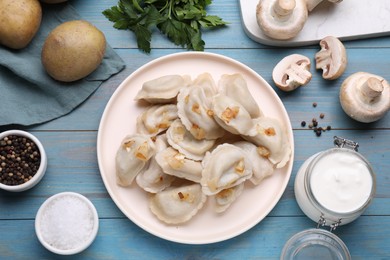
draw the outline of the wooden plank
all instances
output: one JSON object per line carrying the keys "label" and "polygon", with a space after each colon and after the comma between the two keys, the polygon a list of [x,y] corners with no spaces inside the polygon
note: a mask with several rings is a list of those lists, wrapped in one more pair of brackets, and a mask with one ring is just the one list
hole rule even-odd
{"label": "wooden plank", "polygon": [[[226,28],[215,30],[204,30],[203,35],[207,48],[216,48],[220,49],[231,48],[255,48],[268,49],[271,47],[263,45],[252,40],[245,34],[242,21],[240,15],[240,8],[238,0],[230,0],[226,1],[213,1],[207,10],[209,14],[217,15],[230,23]],[[91,22],[96,26],[103,31],[110,43],[114,48],[137,48],[135,39],[133,33],[128,31],[121,31],[117,30],[112,27],[113,23],[107,20],[101,12],[104,10],[116,5],[118,1],[114,0],[95,1],[93,0],[73,0],[71,3],[77,10],[81,16]],[[372,39],[345,42],[346,47],[390,47],[390,37],[384,37]],[[170,42],[157,31],[155,31],[152,38],[152,47],[156,48],[181,49]]]}
{"label": "wooden plank", "polygon": [[[115,218],[124,216],[117,208],[106,191],[98,168],[96,156],[96,132],[51,132],[44,132],[39,131],[33,132],[42,142],[48,156],[48,166],[47,173],[39,184],[31,190],[18,194],[0,191],[0,219],[33,219],[39,207],[46,198],[59,192],[70,191],[78,192],[88,197],[95,205],[103,218]],[[305,160],[316,153],[333,147],[333,136],[337,135],[357,141],[360,145],[360,152],[370,161],[377,176],[377,189],[374,201],[364,214],[372,216],[377,215],[390,215],[390,181],[387,175],[387,171],[390,167],[389,130],[359,131],[334,130],[324,133],[320,138],[307,130],[295,130],[294,134],[295,142],[295,157],[291,179],[281,199],[275,208],[269,215],[274,216],[304,216],[296,204],[293,187],[296,173]]]}
{"label": "wooden plank", "polygon": [[[284,49],[256,50],[252,49],[243,51],[242,49],[218,50],[212,50],[212,52],[232,58],[243,63],[261,75],[275,90],[283,102],[289,115],[294,129],[303,129],[300,125],[302,120],[309,121],[314,117],[318,118],[320,113],[325,113],[325,118],[321,121],[324,126],[330,125],[337,129],[367,129],[390,128],[390,114],[381,120],[371,124],[360,123],[348,117],[341,108],[338,97],[340,84],[351,74],[359,71],[363,71],[376,74],[390,80],[390,72],[388,68],[390,64],[390,48],[382,49],[348,49],[349,64],[345,73],[339,79],[332,81],[324,80],[321,76],[322,71],[316,71],[313,63],[311,70],[313,76],[309,84],[294,91],[286,93],[276,88],[272,80],[272,71],[275,65],[284,57],[294,53],[298,53],[314,59],[315,49]],[[38,130],[97,130],[100,122],[100,118],[109,99],[121,82],[133,72],[142,66],[155,59],[176,52],[172,50],[156,50],[148,56],[136,50],[120,49],[118,53],[126,63],[126,69],[104,83],[100,87],[91,97],[69,114],[56,120],[31,128]],[[312,107],[313,102],[318,104],[317,108]],[[0,130],[5,128],[0,126]]]}
{"label": "wooden plank", "polygon": [[[244,257],[250,259],[279,259],[283,246],[291,236],[305,229],[314,227],[313,223],[304,217],[267,217],[265,220],[250,230],[235,238],[219,243],[204,245],[184,245],[163,240],[147,233],[125,219],[100,219],[98,235],[93,244],[83,252],[71,258],[74,259],[189,259],[236,259]],[[390,257],[390,239],[388,235],[390,231],[390,216],[378,216],[374,217],[362,217],[349,225],[340,227],[335,233],[343,240],[349,249],[353,259],[384,259]],[[52,259],[55,255],[46,250],[39,242],[34,232],[34,220],[23,220],[19,221],[1,221],[3,234],[8,236],[0,236],[0,254],[3,259]],[[374,224],[381,223],[381,225]]]}

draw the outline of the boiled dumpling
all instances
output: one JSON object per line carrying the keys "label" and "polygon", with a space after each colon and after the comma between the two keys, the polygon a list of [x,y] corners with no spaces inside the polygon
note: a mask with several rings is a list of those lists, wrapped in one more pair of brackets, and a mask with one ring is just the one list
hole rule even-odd
{"label": "boiled dumpling", "polygon": [[201,186],[198,184],[190,184],[184,186],[167,188],[166,190],[162,191],[151,196],[150,203],[150,208],[153,213],[162,221],[169,224],[176,224],[183,223],[191,219],[203,206],[207,199],[206,195],[202,193]]}
{"label": "boiled dumpling", "polygon": [[236,199],[241,195],[244,188],[245,183],[244,182],[240,184],[223,190],[219,192],[215,195],[215,210],[217,213],[221,213],[227,210]]}
{"label": "boiled dumpling", "polygon": [[188,86],[192,79],[188,76],[174,75],[166,75],[146,82],[143,84],[141,90],[136,94],[135,100],[140,100],[142,99],[154,104],[157,103],[169,103],[174,101],[180,89]]}
{"label": "boiled dumpling", "polygon": [[244,138],[256,144],[262,151],[263,156],[267,157],[278,168],[283,168],[290,159],[291,151],[291,146],[289,142],[286,130],[280,123],[277,119],[269,117],[260,117],[254,120],[254,126],[248,133]]}
{"label": "boiled dumpling", "polygon": [[172,148],[173,147],[169,147],[156,154],[155,158],[157,162],[166,174],[172,175],[177,177],[182,178],[195,182],[199,183],[201,178],[202,170],[202,166],[201,162],[192,160],[185,157],[185,155]]}
{"label": "boiled dumpling", "polygon": [[173,148],[177,149],[180,153],[184,154],[187,158],[195,160],[202,160],[206,152],[210,150],[215,144],[215,140],[211,140],[205,139],[199,140],[195,138],[192,134],[191,135],[182,123],[180,119],[176,119],[171,125],[168,129],[166,134],[167,136],[168,142]]}
{"label": "boiled dumpling", "polygon": [[258,185],[263,179],[273,174],[275,169],[275,165],[266,157],[265,158],[262,154],[262,148],[257,149],[259,148],[257,146],[250,142],[244,141],[239,141],[232,144],[240,148],[247,152],[249,158],[252,163],[253,175],[251,179],[250,177],[250,181],[255,185]]}
{"label": "boiled dumpling", "polygon": [[148,161],[155,153],[155,146],[153,142],[149,136],[136,134],[126,136],[122,141],[118,150],[117,151],[115,160],[116,170],[116,179],[118,184],[122,186],[129,186],[146,165]]}
{"label": "boiled dumpling", "polygon": [[220,145],[211,152],[207,154],[203,161],[204,168],[202,172],[202,176],[201,183],[203,192],[207,195],[214,195],[223,190],[237,185],[252,177],[252,165],[246,153],[242,149],[230,144],[225,143],[225,144]]}
{"label": "boiled dumpling", "polygon": [[[172,182],[176,179],[174,176],[166,174],[163,171],[156,161],[154,156],[152,157],[142,171],[137,175],[136,180],[137,184],[147,192],[156,193],[170,186]],[[165,149],[168,147],[167,141],[165,135],[160,135],[156,137],[155,143],[155,147],[156,153]]]}
{"label": "boiled dumpling", "polygon": [[232,75],[226,74],[222,75],[218,83],[219,87],[221,93],[233,99],[242,105],[248,112],[252,118],[256,118],[263,115],[257,103],[250,92],[247,86],[247,82],[241,74],[237,73]]}
{"label": "boiled dumpling", "polygon": [[212,104],[212,109],[214,113],[214,118],[219,125],[228,131],[234,134],[244,134],[248,132],[253,126],[252,119],[250,115],[242,105],[233,99],[225,95],[221,94],[218,94],[213,97]]}
{"label": "boiled dumpling", "polygon": [[211,109],[211,99],[217,92],[215,84],[212,78],[209,74],[205,73],[198,76],[189,88],[182,88],[178,96],[178,102],[177,104],[179,117],[186,128],[196,139],[216,139],[224,135],[225,131],[213,118],[213,112]]}
{"label": "boiled dumpling", "polygon": [[156,135],[161,132],[166,130],[170,126],[173,121],[177,119],[178,115],[177,114],[177,106],[173,104],[166,104],[164,105],[154,105],[149,107],[141,114],[137,118],[137,123],[136,125],[137,129],[137,133],[144,134],[152,135]]}

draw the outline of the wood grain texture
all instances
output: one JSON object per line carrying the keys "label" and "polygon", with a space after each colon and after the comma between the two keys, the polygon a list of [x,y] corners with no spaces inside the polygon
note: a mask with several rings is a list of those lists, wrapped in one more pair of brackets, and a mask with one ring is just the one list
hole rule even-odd
{"label": "wood grain texture", "polygon": [[[373,124],[364,124],[353,121],[342,111],[338,99],[338,91],[343,80],[354,72],[365,71],[380,75],[390,81],[390,37],[345,42],[349,63],[346,71],[340,79],[333,81],[322,80],[321,71],[315,71],[313,63],[311,70],[313,77],[309,85],[290,93],[281,92],[273,85],[271,76],[273,67],[286,55],[297,53],[308,56],[314,64],[314,55],[319,49],[318,45],[301,48],[273,48],[259,44],[249,39],[242,30],[238,0],[213,1],[208,11],[221,17],[230,23],[225,29],[208,31],[203,34],[206,44],[206,51],[224,55],[242,62],[260,74],[277,92],[288,112],[294,132],[295,155],[292,176],[280,201],[267,217],[253,228],[237,237],[220,243],[197,246],[179,244],[163,240],[147,233],[126,218],[113,202],[106,190],[99,172],[96,151],[96,141],[101,116],[108,101],[123,80],[140,67],[157,58],[184,50],[174,45],[156,32],[153,36],[151,55],[147,55],[137,50],[132,32],[115,30],[101,12],[116,4],[117,0],[70,0],[83,19],[93,23],[104,32],[109,43],[126,63],[126,69],[103,83],[93,95],[70,114],[45,124],[24,128],[38,137],[45,147],[48,157],[48,167],[45,177],[35,188],[21,193],[0,192],[0,259],[62,259],[43,248],[37,240],[34,229],[34,219],[40,205],[50,196],[63,191],[79,192],[89,198],[97,208],[100,220],[100,228],[96,240],[89,248],[71,259],[278,259],[284,244],[292,235],[305,229],[315,227],[315,223],[305,217],[295,201],[293,185],[297,170],[309,156],[332,147],[333,135],[341,136],[359,142],[359,150],[371,163],[377,176],[377,191],[373,202],[360,218],[352,223],[341,227],[335,232],[347,245],[354,259],[390,259],[390,115]],[[309,122],[314,116],[318,119],[321,112],[326,116],[318,121],[323,126],[331,125],[332,129],[317,137],[312,130],[301,126],[302,121]],[[0,127],[0,131],[12,128],[22,128],[18,126]],[[316,108],[312,107],[313,101],[318,104]]]}

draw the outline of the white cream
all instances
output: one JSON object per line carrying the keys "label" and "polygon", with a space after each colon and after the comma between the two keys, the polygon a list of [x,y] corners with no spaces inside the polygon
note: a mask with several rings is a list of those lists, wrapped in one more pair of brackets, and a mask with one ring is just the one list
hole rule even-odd
{"label": "white cream", "polygon": [[370,196],[373,183],[369,169],[365,163],[354,153],[329,153],[322,157],[315,165],[312,169],[310,183],[314,197],[324,207],[334,212],[343,213],[352,212],[358,209],[364,205]]}
{"label": "white cream", "polygon": [[[372,192],[375,188],[374,173],[372,173],[368,162],[361,158],[359,154],[350,150],[336,148],[323,152],[314,155],[304,162],[297,174],[294,188],[296,199],[300,207],[305,214],[314,221],[317,222],[323,217],[326,221],[326,226],[337,222],[341,219],[341,225],[346,224],[354,220],[361,215],[371,200]],[[305,178],[306,179],[308,191],[305,188]]]}

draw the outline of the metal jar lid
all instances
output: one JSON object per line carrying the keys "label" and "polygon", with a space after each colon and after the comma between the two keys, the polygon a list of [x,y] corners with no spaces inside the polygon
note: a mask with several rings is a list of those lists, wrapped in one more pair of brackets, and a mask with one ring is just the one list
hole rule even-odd
{"label": "metal jar lid", "polygon": [[350,260],[351,258],[350,254],[348,249],[342,240],[334,234],[329,231],[322,229],[314,228],[305,230],[296,234],[288,240],[283,249],[280,259],[283,260],[297,260],[316,259],[320,260],[323,259],[346,260]]}

